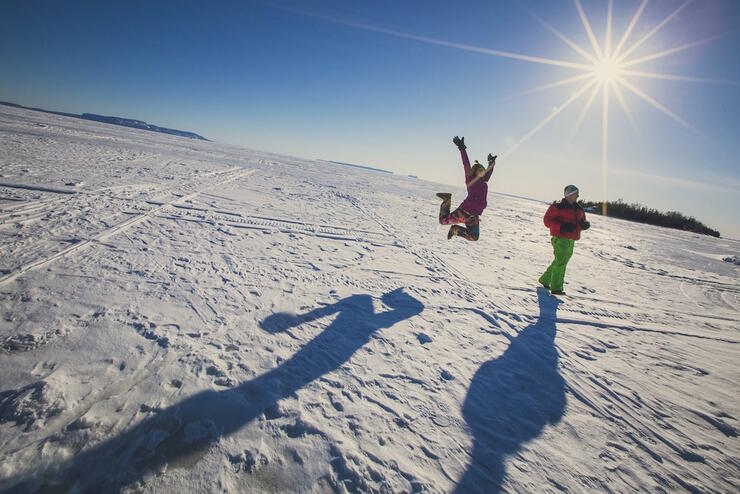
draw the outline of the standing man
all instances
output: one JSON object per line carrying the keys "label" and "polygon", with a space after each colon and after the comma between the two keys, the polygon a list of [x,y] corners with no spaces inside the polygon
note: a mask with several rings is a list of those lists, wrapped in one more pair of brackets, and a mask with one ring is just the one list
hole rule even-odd
{"label": "standing man", "polygon": [[584,210],[577,202],[579,191],[575,185],[567,185],[564,190],[564,197],[561,201],[553,203],[548,209],[544,217],[544,224],[550,229],[551,241],[554,251],[554,260],[543,275],[539,279],[539,283],[550,290],[551,294],[558,295],[565,295],[563,287],[567,263],[572,255],[575,241],[580,239],[580,232],[589,228],[590,224],[586,219]]}

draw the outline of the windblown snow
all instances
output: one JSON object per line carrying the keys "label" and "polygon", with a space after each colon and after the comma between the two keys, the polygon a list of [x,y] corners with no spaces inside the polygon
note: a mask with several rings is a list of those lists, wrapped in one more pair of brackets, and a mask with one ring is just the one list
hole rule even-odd
{"label": "windblown snow", "polygon": [[[535,284],[552,257],[543,203],[493,194],[482,218],[480,241],[446,240],[446,228],[437,224],[439,185],[420,180],[0,106],[0,490],[17,492],[116,491],[159,492],[592,492],[737,492],[740,488],[740,314],[740,243],[594,216],[569,265],[565,298],[554,298]],[[459,167],[457,152],[451,144],[450,167]],[[461,187],[454,189],[453,202],[464,199]]]}

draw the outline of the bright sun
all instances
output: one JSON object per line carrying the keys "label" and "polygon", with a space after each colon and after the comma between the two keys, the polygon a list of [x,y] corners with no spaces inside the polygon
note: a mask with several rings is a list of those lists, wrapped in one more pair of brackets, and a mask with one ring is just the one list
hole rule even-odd
{"label": "bright sun", "polygon": [[595,64],[594,65],[593,69],[595,77],[601,82],[605,83],[609,83],[619,78],[621,66],[616,59],[604,57]]}

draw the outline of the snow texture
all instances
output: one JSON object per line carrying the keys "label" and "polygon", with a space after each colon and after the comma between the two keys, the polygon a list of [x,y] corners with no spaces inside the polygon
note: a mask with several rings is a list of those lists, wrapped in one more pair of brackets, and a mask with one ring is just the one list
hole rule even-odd
{"label": "snow texture", "polygon": [[[0,120],[0,492],[380,492],[738,492],[740,488],[740,367],[738,242],[593,216],[568,268],[566,297],[552,297],[535,283],[553,256],[540,202],[491,193],[478,243],[446,238],[446,227],[437,225],[439,185],[419,180],[2,106]],[[450,167],[461,166],[451,144]],[[461,187],[454,189],[453,202],[463,200]]]}

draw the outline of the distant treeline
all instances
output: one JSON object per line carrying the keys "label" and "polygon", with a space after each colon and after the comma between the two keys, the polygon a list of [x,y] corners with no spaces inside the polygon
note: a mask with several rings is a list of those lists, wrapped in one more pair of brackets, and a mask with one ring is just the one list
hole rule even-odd
{"label": "distant treeline", "polygon": [[[637,203],[627,204],[620,199],[615,202],[611,201],[607,201],[607,212],[608,216],[642,223],[688,231],[713,236],[719,238],[721,233],[706,226],[699,221],[692,217],[688,217],[679,212],[671,211],[665,212],[661,212],[655,209],[650,209]],[[602,214],[602,202],[590,202],[580,201],[581,205],[588,211],[598,214]]]}

